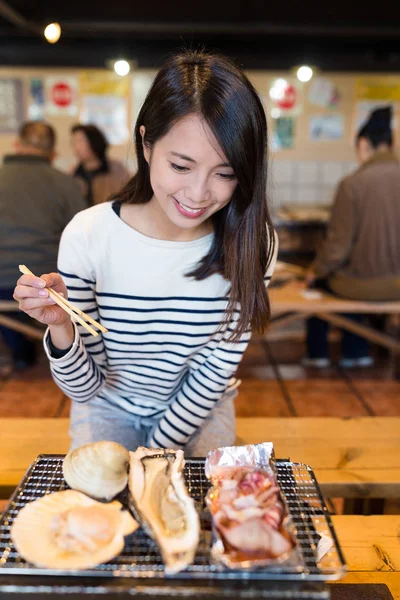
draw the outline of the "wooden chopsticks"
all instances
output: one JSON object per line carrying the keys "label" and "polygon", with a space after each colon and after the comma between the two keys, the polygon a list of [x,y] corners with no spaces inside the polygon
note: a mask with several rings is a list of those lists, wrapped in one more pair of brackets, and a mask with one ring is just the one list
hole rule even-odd
{"label": "wooden chopsticks", "polygon": [[[88,324],[85,320],[103,332],[109,331],[103,326],[88,315],[72,304],[60,294],[51,288],[47,287],[50,297],[66,312],[70,315],[72,319],[76,321],[80,324],[90,333],[96,337],[100,334]],[[36,276],[24,265],[19,265],[19,269],[21,273]]]}

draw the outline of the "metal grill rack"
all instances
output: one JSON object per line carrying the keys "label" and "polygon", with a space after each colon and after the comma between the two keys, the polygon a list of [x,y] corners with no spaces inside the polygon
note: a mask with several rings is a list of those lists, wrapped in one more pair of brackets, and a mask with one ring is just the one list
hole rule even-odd
{"label": "metal grill rack", "polygon": [[[240,580],[249,579],[261,581],[281,580],[292,581],[323,581],[340,579],[345,571],[344,559],[336,538],[328,510],[325,505],[313,472],[308,466],[283,460],[276,461],[277,479],[288,506],[295,527],[304,564],[302,569],[284,566],[249,572],[241,571],[231,571],[213,563],[210,558],[211,528],[210,518],[203,502],[210,485],[204,474],[204,459],[187,459],[185,467],[185,478],[188,491],[195,501],[201,520],[201,539],[194,563],[185,571],[177,575],[178,579],[215,580]],[[140,529],[127,538],[123,553],[108,563],[89,570],[69,572],[38,568],[25,562],[14,549],[10,536],[10,528],[18,512],[24,505],[49,493],[68,488],[62,476],[63,455],[40,455],[34,462],[18,487],[0,521],[0,574],[29,575],[75,575],[92,577],[107,576],[160,579],[164,578],[163,565],[156,544]],[[318,555],[321,540],[332,547],[319,562]],[[120,501],[126,505],[127,498],[122,495]],[[169,582],[175,576],[168,576]]]}

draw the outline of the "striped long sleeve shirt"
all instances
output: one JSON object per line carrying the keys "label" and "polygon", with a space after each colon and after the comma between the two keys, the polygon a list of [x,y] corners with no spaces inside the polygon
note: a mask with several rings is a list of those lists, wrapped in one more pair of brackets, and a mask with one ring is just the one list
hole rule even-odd
{"label": "striped long sleeve shirt", "polygon": [[[54,358],[49,350],[47,332],[44,342],[54,379],[63,392],[75,402],[88,402],[95,397],[102,398],[134,415],[153,419],[157,422],[150,445],[154,447],[183,447],[209,414],[215,404],[228,389],[250,338],[250,332],[244,334],[238,343],[228,343],[227,335],[217,331],[226,310],[229,284],[221,275],[215,274],[200,282],[186,276],[209,250],[214,234],[189,242],[164,241],[147,237],[127,225],[114,211],[111,203],[104,203],[81,212],[75,216],[63,233],[59,249],[58,269],[67,286],[69,300],[106,327],[109,331],[94,338],[80,326],[75,325],[75,338],[69,352],[60,358]],[[239,316],[236,312],[228,328],[234,327],[234,322]],[[265,280],[270,280],[272,264]]]}

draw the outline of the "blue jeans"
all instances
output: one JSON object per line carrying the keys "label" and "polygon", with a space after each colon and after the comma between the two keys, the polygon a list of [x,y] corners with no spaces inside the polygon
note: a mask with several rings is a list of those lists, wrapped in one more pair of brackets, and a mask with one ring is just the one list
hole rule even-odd
{"label": "blue jeans", "polygon": [[[18,366],[26,366],[33,365],[36,360],[36,347],[34,342],[22,334],[0,325],[0,333],[2,336],[6,345],[10,350],[14,364]],[[13,312],[11,313],[4,313],[5,315],[23,322],[29,322],[30,318],[26,314],[22,313]],[[0,289],[0,300],[13,300],[13,289]]]}
{"label": "blue jeans", "polygon": [[[307,320],[307,335],[306,339],[307,351],[307,356],[312,359],[321,358],[329,358],[328,337],[329,326],[328,322],[315,317],[313,317]],[[341,350],[342,358],[354,359],[369,356],[369,344],[367,340],[347,330],[342,329]],[[329,293],[338,296],[330,289],[327,280],[320,279],[316,281],[315,287]],[[360,314],[351,314],[347,313],[343,316],[356,323],[362,323],[364,319],[364,315]]]}
{"label": "blue jeans", "polygon": [[[306,340],[307,348],[307,356],[310,358],[329,358],[328,337],[329,323],[316,317],[313,317],[307,320],[307,336]],[[354,359],[364,357],[369,355],[369,343],[363,338],[346,330],[342,330],[341,349],[342,358],[347,358]],[[346,314],[345,317],[357,323],[361,323],[363,319],[363,315],[357,314]]]}
{"label": "blue jeans", "polygon": [[[125,446],[128,450],[133,451],[139,446],[147,446],[153,429],[157,424],[157,420],[137,416],[129,413],[123,409],[111,404],[99,397],[95,397],[86,403],[72,402],[70,424],[71,450],[86,444],[104,440],[115,441]],[[185,456],[206,456],[209,451],[218,447],[235,445],[235,412],[234,401],[238,393],[236,389],[225,393],[215,405],[201,426],[192,436],[185,447]]]}

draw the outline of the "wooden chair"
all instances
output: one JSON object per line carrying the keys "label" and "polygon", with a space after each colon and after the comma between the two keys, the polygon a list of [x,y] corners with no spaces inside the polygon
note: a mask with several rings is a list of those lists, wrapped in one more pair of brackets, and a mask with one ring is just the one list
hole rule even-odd
{"label": "wooden chair", "polygon": [[39,328],[22,322],[9,316],[1,313],[19,312],[18,302],[12,301],[8,301],[0,300],[0,324],[12,330],[16,331],[25,335],[32,338],[40,340],[43,339],[43,332]]}

